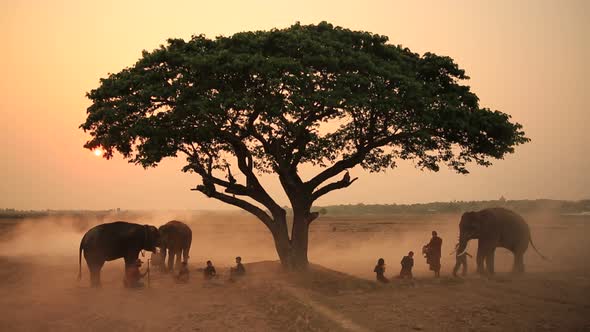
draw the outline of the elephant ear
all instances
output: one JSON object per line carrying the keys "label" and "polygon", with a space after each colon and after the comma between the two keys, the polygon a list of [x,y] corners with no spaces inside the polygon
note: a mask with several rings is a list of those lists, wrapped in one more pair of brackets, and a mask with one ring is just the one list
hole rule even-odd
{"label": "elephant ear", "polygon": [[159,234],[159,239],[161,244],[165,244],[167,240],[168,230],[168,225],[163,225],[158,228]]}
{"label": "elephant ear", "polygon": [[476,212],[470,211],[468,212],[466,212],[462,215],[460,223],[463,224],[470,224],[475,217]]}

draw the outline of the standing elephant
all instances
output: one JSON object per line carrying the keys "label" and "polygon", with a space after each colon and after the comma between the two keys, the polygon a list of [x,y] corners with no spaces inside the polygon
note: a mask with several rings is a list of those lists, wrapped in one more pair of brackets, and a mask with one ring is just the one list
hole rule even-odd
{"label": "standing elephant", "polygon": [[142,225],[120,221],[98,225],[92,228],[86,232],[81,241],[79,249],[79,280],[81,277],[81,256],[83,251],[91,276],[91,285],[95,287],[100,286],[100,272],[102,267],[106,261],[111,261],[120,258],[124,258],[125,266],[135,263],[141,250],[154,251],[159,244],[159,233],[156,227],[148,225]]}
{"label": "standing elephant", "polygon": [[[192,230],[184,223],[179,221],[173,220],[159,227],[161,247],[161,266],[164,271],[173,271],[175,258],[176,258],[176,266],[180,267],[181,255],[184,261],[188,261],[192,238]],[[165,263],[167,251],[168,251],[168,262],[167,269]]]}
{"label": "standing elephant", "polygon": [[[460,229],[459,246],[456,251],[461,255],[466,251],[468,241],[472,239],[478,239],[477,260],[477,271],[480,273],[488,272],[490,274],[494,274],[494,257],[496,248],[501,247],[510,250],[514,255],[514,259],[513,272],[524,273],[524,263],[523,256],[530,243],[538,254],[545,259],[537,250],[532,241],[529,227],[522,217],[514,212],[503,208],[490,208],[475,212],[467,212],[462,215],[459,227]],[[487,272],[484,268],[484,259],[487,268]]]}

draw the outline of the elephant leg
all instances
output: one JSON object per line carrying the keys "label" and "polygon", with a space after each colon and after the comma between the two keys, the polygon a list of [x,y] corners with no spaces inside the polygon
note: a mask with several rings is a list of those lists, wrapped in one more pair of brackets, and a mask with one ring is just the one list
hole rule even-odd
{"label": "elephant leg", "polygon": [[180,268],[181,264],[182,255],[182,250],[180,250],[176,251],[175,267],[178,269]]}
{"label": "elephant leg", "polygon": [[477,252],[476,256],[477,270],[477,271],[479,274],[483,274],[485,273],[483,264],[484,262],[484,256],[483,251],[479,246]]}
{"label": "elephant leg", "polygon": [[189,256],[189,248],[185,248],[183,249],[182,250],[183,260],[186,262],[188,262]]}
{"label": "elephant leg", "polygon": [[161,272],[167,272],[166,265],[167,250],[166,247],[162,247],[160,250],[160,256],[159,267]]}
{"label": "elephant leg", "polygon": [[463,260],[462,269],[462,276],[466,276],[467,274],[468,267],[467,266],[467,258],[465,258],[464,262]]}
{"label": "elephant leg", "polygon": [[104,261],[95,261],[87,264],[90,272],[91,282],[91,286],[94,287],[100,287],[101,285],[100,273],[102,268],[104,264]]}
{"label": "elephant leg", "polygon": [[129,252],[124,258],[125,267],[133,265],[137,260],[139,256],[139,252],[135,253],[136,252]]}
{"label": "elephant leg", "polygon": [[491,250],[491,251],[486,257],[486,262],[487,272],[491,275],[493,275],[495,272],[494,264],[495,254],[495,250]]}
{"label": "elephant leg", "polygon": [[176,255],[176,252],[172,250],[169,249],[168,252],[168,271],[173,271],[174,264],[174,260]]}
{"label": "elephant leg", "polygon": [[523,273],[524,271],[524,254],[522,253],[514,253],[514,261],[513,272],[516,273]]}
{"label": "elephant leg", "polygon": [[453,269],[453,276],[456,277],[457,277],[457,273],[461,265],[461,263],[459,259],[458,260],[457,258],[456,263]]}

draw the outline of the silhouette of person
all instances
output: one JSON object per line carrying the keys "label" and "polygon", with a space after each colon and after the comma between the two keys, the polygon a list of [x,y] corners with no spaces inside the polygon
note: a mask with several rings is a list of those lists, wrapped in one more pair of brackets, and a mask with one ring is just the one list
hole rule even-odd
{"label": "silhouette of person", "polygon": [[401,261],[401,269],[399,277],[403,279],[404,278],[413,279],[412,270],[414,263],[414,258],[413,260],[414,252],[410,251],[407,256],[404,256]]}
{"label": "silhouette of person", "polygon": [[376,274],[376,280],[383,283],[387,283],[390,281],[384,276],[385,268],[385,262],[383,258],[379,258],[377,264],[374,269],[374,271]]}
{"label": "silhouette of person", "polygon": [[204,270],[204,278],[208,280],[211,279],[216,276],[216,271],[211,261],[210,260],[206,262],[207,265],[205,269]]}
{"label": "silhouette of person", "polygon": [[233,277],[237,277],[245,275],[246,272],[244,267],[242,263],[241,262],[242,258],[239,256],[235,258],[236,263],[236,267],[230,269],[230,278]]}
{"label": "silhouette of person", "polygon": [[438,236],[436,231],[432,231],[432,237],[429,243],[423,247],[423,251],[426,257],[430,270],[434,271],[436,277],[440,277],[441,262],[441,257],[442,239]]}

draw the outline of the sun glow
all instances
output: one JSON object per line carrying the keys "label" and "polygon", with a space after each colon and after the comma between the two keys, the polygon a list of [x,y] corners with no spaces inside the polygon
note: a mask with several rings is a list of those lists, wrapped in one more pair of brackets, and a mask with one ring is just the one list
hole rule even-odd
{"label": "sun glow", "polygon": [[93,153],[97,156],[102,156],[104,152],[102,149],[98,148],[94,150],[93,149]]}

